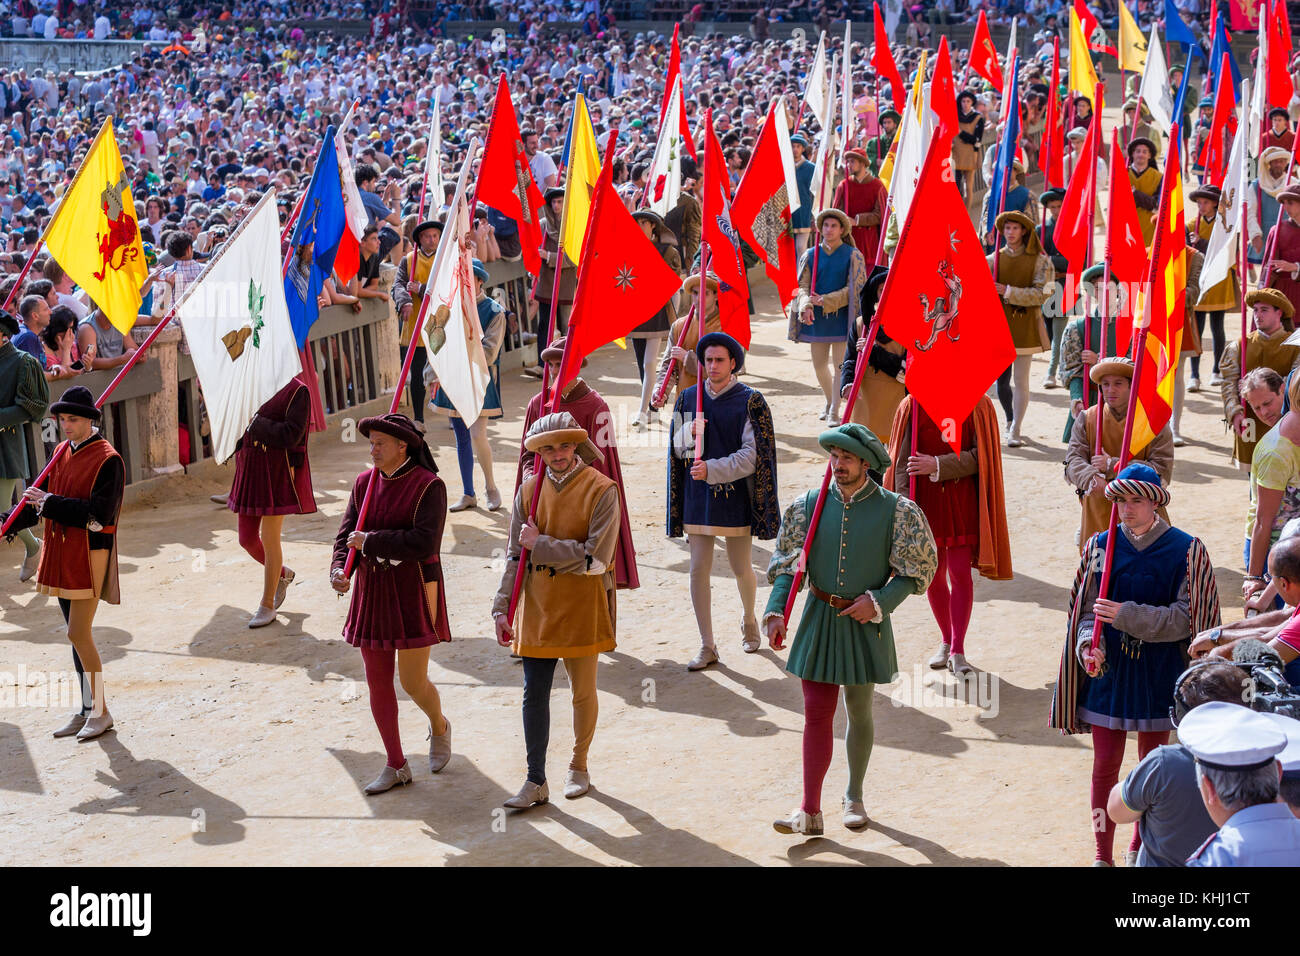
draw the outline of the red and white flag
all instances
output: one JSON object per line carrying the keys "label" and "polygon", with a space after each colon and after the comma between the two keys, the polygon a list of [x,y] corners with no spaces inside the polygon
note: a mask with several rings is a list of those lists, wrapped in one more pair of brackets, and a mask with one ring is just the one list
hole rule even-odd
{"label": "red and white flag", "polygon": [[740,247],[740,239],[732,223],[729,181],[726,162],[712,123],[712,110],[706,112],[703,153],[702,242],[708,245],[709,255],[708,267],[718,276],[720,289],[718,298],[719,316],[723,331],[735,338],[747,350],[751,336],[748,302],[749,296],[746,271]]}
{"label": "red and white flag", "polygon": [[731,209],[732,220],[739,235],[765,263],[766,272],[776,286],[784,308],[788,306],[798,285],[793,235],[790,224],[791,214],[799,208],[799,197],[786,117],[782,99],[776,97],[770,107],[767,119],[759,133],[750,161],[736,190]]}
{"label": "red and white flag", "polygon": [[334,139],[334,146],[341,184],[345,221],[345,225],[334,261],[333,270],[341,283],[346,284],[356,275],[359,267],[359,243],[368,224],[368,216],[360,197],[346,141],[345,133],[351,122],[352,113],[350,109]]}

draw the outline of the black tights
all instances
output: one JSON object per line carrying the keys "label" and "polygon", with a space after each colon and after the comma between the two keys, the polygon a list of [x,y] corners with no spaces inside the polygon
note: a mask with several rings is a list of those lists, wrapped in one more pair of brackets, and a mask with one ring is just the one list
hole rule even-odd
{"label": "black tights", "polygon": [[[425,369],[427,354],[423,345],[415,348],[408,379],[412,402],[413,418],[416,422],[424,422],[426,391],[423,374]],[[406,346],[401,349],[401,360],[405,362],[407,351],[411,346]]]}
{"label": "black tights", "polygon": [[[1214,363],[1212,372],[1217,372],[1225,344],[1225,314],[1223,310],[1210,312],[1200,311],[1195,311],[1195,319],[1198,339],[1203,335],[1206,317],[1210,318]],[[1200,355],[1191,355],[1191,376],[1200,378]]]}
{"label": "black tights", "polygon": [[[91,714],[93,709],[92,700],[92,691],[79,655],[74,646],[72,650],[74,665],[78,675],[82,703],[80,712],[84,716]],[[69,620],[71,603],[69,599],[58,598],[58,602],[66,624]]]}
{"label": "black tights", "polygon": [[1011,423],[1014,417],[1012,381],[1013,364],[1007,367],[997,380],[997,394],[999,402],[1002,406],[1007,423]]}
{"label": "black tights", "polygon": [[639,375],[642,382],[645,380],[645,358],[648,340],[643,338],[633,338],[632,343],[637,362]]}

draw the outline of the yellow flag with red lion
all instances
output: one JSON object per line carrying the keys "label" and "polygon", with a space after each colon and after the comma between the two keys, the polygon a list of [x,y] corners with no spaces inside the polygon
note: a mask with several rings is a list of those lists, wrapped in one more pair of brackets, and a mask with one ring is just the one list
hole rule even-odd
{"label": "yellow flag with red lion", "polygon": [[142,299],[140,290],[148,275],[132,196],[110,120],[106,120],[45,232],[44,241],[51,254],[73,281],[83,289],[119,331],[126,333],[134,325]]}

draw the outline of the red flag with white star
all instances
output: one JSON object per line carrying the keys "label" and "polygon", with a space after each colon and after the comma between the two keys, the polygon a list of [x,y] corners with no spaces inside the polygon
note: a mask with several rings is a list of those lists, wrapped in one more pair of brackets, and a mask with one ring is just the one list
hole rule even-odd
{"label": "red flag with white star", "polygon": [[592,214],[587,228],[562,365],[558,378],[560,390],[575,377],[583,358],[603,346],[626,336],[664,307],[679,288],[682,282],[633,218],[614,189],[612,179],[612,161],[615,133],[606,149],[603,167],[593,196]]}

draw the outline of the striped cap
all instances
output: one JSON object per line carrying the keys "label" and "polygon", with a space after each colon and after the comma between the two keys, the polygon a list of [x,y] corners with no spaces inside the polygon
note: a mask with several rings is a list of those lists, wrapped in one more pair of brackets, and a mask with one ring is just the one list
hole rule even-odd
{"label": "striped cap", "polygon": [[1108,483],[1105,489],[1106,498],[1113,501],[1119,497],[1137,496],[1147,498],[1162,507],[1170,502],[1170,494],[1163,486],[1157,472],[1149,465],[1135,461],[1123,469],[1116,478]]}

